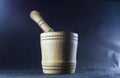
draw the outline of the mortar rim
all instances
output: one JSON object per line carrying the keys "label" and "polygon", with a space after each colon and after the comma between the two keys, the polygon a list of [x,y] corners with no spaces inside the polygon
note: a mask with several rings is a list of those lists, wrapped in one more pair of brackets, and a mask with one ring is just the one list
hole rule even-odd
{"label": "mortar rim", "polygon": [[42,37],[55,36],[67,36],[68,35],[69,36],[78,37],[78,33],[72,32],[60,31],[56,31],[54,32],[45,32],[40,34],[41,38]]}

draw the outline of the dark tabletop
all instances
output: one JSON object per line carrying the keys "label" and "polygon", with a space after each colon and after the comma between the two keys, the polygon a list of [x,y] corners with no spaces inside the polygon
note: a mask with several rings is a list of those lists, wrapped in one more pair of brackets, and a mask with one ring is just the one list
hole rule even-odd
{"label": "dark tabletop", "polygon": [[115,68],[115,70],[108,68],[110,69],[102,69],[105,67],[101,68],[97,68],[93,67],[94,68],[82,67],[80,66],[78,62],[78,64],[76,70],[77,71],[73,74],[66,74],[52,75],[43,74],[41,68],[35,69],[23,69],[19,70],[21,69],[17,70],[15,69],[11,69],[7,70],[9,69],[0,70],[0,78],[120,78],[120,73],[119,68],[117,71]]}
{"label": "dark tabletop", "polygon": [[2,71],[4,70],[0,71],[0,78],[119,78],[120,76],[120,74],[119,73],[115,73],[108,71],[98,71],[100,72],[96,71],[89,71],[85,70],[87,71],[84,70],[84,72],[80,71],[82,72],[78,71],[74,74],[68,74],[54,75],[46,75],[37,70],[25,70],[27,71],[23,70],[25,71],[15,70],[14,71],[10,70],[9,71],[7,70]]}

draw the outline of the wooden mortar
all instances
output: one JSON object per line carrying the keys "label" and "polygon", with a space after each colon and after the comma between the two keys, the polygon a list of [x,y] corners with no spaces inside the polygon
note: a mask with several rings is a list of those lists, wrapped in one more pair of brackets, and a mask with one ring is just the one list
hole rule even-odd
{"label": "wooden mortar", "polygon": [[39,13],[40,12],[34,11],[32,11],[30,15],[31,17],[39,26],[45,33],[40,34],[41,51],[42,55],[42,63],[41,61],[42,65],[43,73],[48,74],[63,74],[74,73],[76,68],[76,59],[77,51],[78,39],[78,35],[77,33],[67,32],[53,32],[53,29],[50,27],[48,25],[42,18]]}

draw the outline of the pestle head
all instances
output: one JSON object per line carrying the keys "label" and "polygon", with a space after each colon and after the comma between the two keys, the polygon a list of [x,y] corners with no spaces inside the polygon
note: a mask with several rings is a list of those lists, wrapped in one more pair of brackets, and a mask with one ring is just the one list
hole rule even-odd
{"label": "pestle head", "polygon": [[35,10],[33,10],[30,14],[31,19],[33,19],[36,23],[40,22],[38,21],[42,19],[42,18],[39,12]]}
{"label": "pestle head", "polygon": [[37,10],[33,10],[30,14],[31,19],[35,21],[41,29],[45,32],[52,32],[53,30],[43,19],[40,14]]}

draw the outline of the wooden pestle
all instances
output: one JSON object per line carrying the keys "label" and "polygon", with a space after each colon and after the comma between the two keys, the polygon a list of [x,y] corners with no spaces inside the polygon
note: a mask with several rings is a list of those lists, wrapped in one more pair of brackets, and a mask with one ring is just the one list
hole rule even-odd
{"label": "wooden pestle", "polygon": [[30,13],[30,15],[31,19],[35,21],[41,29],[45,32],[52,32],[53,30],[43,19],[38,11],[34,10]]}

